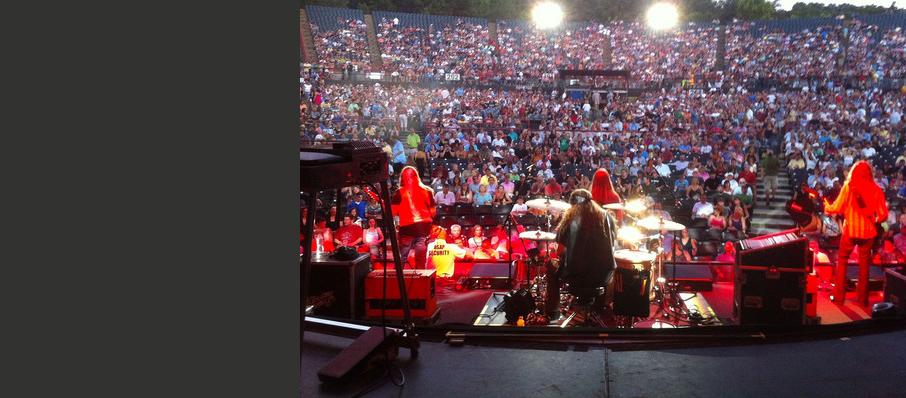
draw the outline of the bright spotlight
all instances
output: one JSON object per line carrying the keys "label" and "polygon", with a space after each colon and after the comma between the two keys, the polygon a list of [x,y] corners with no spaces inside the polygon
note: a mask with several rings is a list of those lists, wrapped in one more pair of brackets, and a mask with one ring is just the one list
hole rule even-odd
{"label": "bright spotlight", "polygon": [[623,241],[628,242],[632,242],[636,243],[644,239],[644,235],[642,233],[638,228],[630,226],[625,226],[618,229],[617,234],[617,239]]}
{"label": "bright spotlight", "polygon": [[564,15],[563,11],[559,5],[552,2],[547,1],[536,4],[533,8],[531,13],[532,15],[532,19],[536,26],[541,29],[550,29],[558,26],[562,21]]}
{"label": "bright spotlight", "polygon": [[670,3],[656,3],[649,8],[646,14],[646,21],[650,29],[655,30],[666,30],[672,28],[678,24],[679,14],[676,6]]}

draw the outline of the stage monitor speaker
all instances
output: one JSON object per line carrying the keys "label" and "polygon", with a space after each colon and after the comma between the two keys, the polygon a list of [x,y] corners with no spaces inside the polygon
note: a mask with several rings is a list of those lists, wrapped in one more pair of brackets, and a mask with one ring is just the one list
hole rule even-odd
{"label": "stage monitor speaker", "polygon": [[808,244],[808,239],[800,236],[794,230],[790,230],[745,240],[738,242],[737,261],[734,280],[734,309],[737,322],[742,325],[765,325],[770,324],[801,325],[806,322],[805,309],[808,300],[806,294],[807,276],[811,269],[811,254]]}
{"label": "stage monitor speaker", "polygon": [[362,302],[364,298],[364,282],[370,267],[370,254],[361,254],[355,259],[348,261],[335,260],[327,256],[314,256],[311,269],[309,296],[318,296],[330,292],[335,299],[332,304],[314,309],[314,314],[320,316],[350,319],[360,318],[363,312]]}
{"label": "stage monitor speaker", "polygon": [[758,325],[773,324],[800,325],[804,323],[804,308],[806,303],[805,290],[807,282],[805,272],[788,269],[782,270],[771,267],[753,267],[739,266],[736,272],[735,295],[735,303],[736,317],[739,324],[744,325]]}
{"label": "stage monitor speaker", "polygon": [[344,349],[328,363],[318,371],[319,380],[323,382],[340,382],[367,371],[372,363],[383,360],[394,360],[398,354],[398,334],[388,329],[385,338],[383,329],[379,327],[371,327]]}
{"label": "stage monitor speaker", "polygon": [[712,291],[714,279],[710,266],[705,263],[678,263],[674,264],[665,264],[664,269],[664,273],[668,281],[677,283],[677,288],[682,291]]}
{"label": "stage monitor speaker", "polygon": [[509,283],[512,272],[512,264],[505,262],[488,262],[484,263],[474,263],[470,270],[469,275],[464,282],[465,286],[471,289],[479,289],[483,288],[496,289],[504,289],[508,288]]}
{"label": "stage monitor speaker", "polygon": [[884,301],[892,303],[896,307],[899,314],[906,315],[906,276],[894,269],[888,267],[885,271]]}
{"label": "stage monitor speaker", "polygon": [[788,268],[801,268],[810,272],[812,263],[809,248],[809,240],[801,236],[793,230],[789,230],[739,241],[737,245],[737,265]]}

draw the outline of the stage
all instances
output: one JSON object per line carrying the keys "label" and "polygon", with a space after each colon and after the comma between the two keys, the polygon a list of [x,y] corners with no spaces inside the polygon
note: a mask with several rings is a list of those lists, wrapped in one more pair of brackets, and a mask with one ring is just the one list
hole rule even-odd
{"label": "stage", "polygon": [[[633,351],[619,351],[596,347],[565,346],[555,350],[527,343],[518,348],[506,348],[486,345],[454,347],[443,343],[423,342],[418,359],[410,360],[407,350],[401,349],[397,363],[405,375],[406,384],[399,388],[389,382],[379,383],[369,397],[457,397],[470,396],[493,397],[748,397],[826,397],[903,396],[902,380],[906,379],[906,330],[862,336],[846,337],[817,341],[749,346]],[[351,343],[352,339],[305,332],[303,346],[301,397],[350,397],[376,381],[375,377],[355,377],[347,383],[332,385],[319,383],[317,370]]]}
{"label": "stage", "polygon": [[[470,289],[462,285],[463,280],[468,277],[472,263],[458,263],[455,275],[451,278],[438,278],[435,290],[440,315],[431,323],[438,325],[476,325],[486,307],[493,307],[492,296],[505,294],[510,289]],[[879,290],[872,291],[869,297],[869,307],[863,307],[857,304],[855,291],[848,291],[844,305],[836,305],[830,301],[831,290],[830,285],[833,271],[831,265],[820,265],[815,267],[815,276],[819,282],[819,288],[817,292],[817,314],[820,324],[836,324],[867,319],[871,318],[871,306],[883,301],[883,292]],[[711,291],[688,292],[689,295],[700,295],[717,317],[721,325],[733,325],[734,283],[730,281],[716,281],[711,284]],[[651,303],[651,314],[657,313],[657,306]],[[875,266],[875,274],[881,273],[882,268]],[[500,313],[498,319],[503,317]]]}

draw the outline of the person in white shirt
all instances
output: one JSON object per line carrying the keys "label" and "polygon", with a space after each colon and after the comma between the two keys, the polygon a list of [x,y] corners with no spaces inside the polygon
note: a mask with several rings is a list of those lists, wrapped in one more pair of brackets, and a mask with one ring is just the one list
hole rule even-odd
{"label": "person in white shirt", "polygon": [[449,190],[449,186],[444,185],[442,191],[436,193],[434,198],[436,203],[440,205],[444,205],[451,206],[456,203],[456,197],[454,193]]}
{"label": "person in white shirt", "polygon": [[669,177],[671,173],[670,167],[666,164],[658,160],[658,164],[655,167],[655,169],[661,177]]}
{"label": "person in white shirt", "polygon": [[528,208],[526,204],[524,202],[524,197],[520,196],[516,198],[516,202],[513,206],[511,212],[513,214],[519,215],[521,214],[525,214],[528,212]]}
{"label": "person in white shirt", "polygon": [[700,195],[700,199],[699,202],[696,202],[692,209],[692,218],[708,218],[713,212],[714,206],[707,199],[706,195]]}

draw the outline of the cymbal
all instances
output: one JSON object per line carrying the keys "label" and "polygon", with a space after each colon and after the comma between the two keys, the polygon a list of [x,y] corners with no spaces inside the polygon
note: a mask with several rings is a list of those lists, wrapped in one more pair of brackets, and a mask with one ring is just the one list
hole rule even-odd
{"label": "cymbal", "polygon": [[625,210],[630,213],[637,214],[645,212],[648,208],[644,200],[640,199],[635,199],[626,202],[624,206]]}
{"label": "cymbal", "polygon": [[646,237],[638,228],[630,226],[625,226],[618,229],[616,235],[618,240],[638,243]]}
{"label": "cymbal", "polygon": [[538,230],[533,231],[525,231],[519,234],[519,238],[523,239],[537,241],[552,241],[556,240],[556,234]]}
{"label": "cymbal", "polygon": [[647,207],[644,201],[637,199],[635,200],[631,200],[625,203],[615,203],[607,204],[600,206],[604,209],[615,210],[624,210],[630,213],[636,214],[641,213],[647,210]]}
{"label": "cymbal", "polygon": [[526,205],[530,208],[546,211],[564,211],[568,210],[571,206],[569,203],[558,200],[547,199],[543,198],[539,198],[537,199],[533,199],[526,202]]}
{"label": "cymbal", "polygon": [[652,216],[638,221],[636,224],[640,227],[649,230],[657,230],[676,231],[680,231],[686,229],[684,225],[671,221]]}

